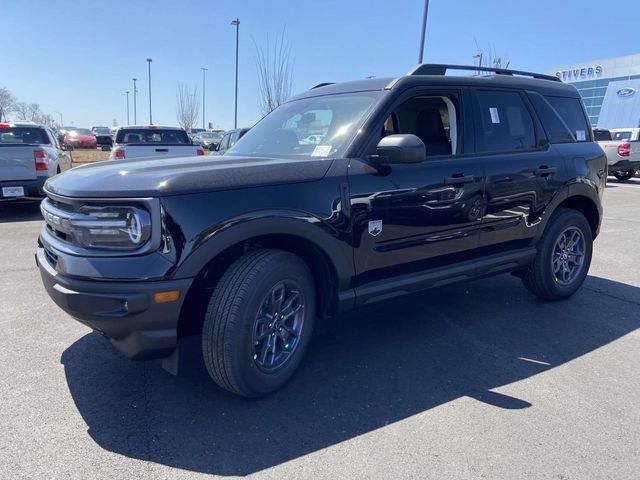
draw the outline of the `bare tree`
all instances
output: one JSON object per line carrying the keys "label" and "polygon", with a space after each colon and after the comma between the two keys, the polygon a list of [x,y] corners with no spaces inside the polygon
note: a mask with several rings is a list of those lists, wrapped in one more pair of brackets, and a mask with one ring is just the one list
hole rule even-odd
{"label": "bare tree", "polygon": [[191,90],[186,84],[180,83],[178,84],[177,105],[177,119],[180,126],[187,130],[193,128],[196,124],[199,118],[200,112],[200,103],[197,85]]}
{"label": "bare tree", "polygon": [[291,96],[293,85],[293,73],[294,59],[291,58],[291,45],[285,41],[285,30],[277,36],[272,49],[268,37],[264,49],[254,41],[256,52],[255,60],[258,73],[260,104],[261,111],[265,115],[272,111],[284,102],[287,98]]}
{"label": "bare tree", "polygon": [[18,120],[22,120],[25,121],[29,119],[29,106],[26,102],[20,101],[21,102],[16,102],[13,106],[13,111],[16,115]]}
{"label": "bare tree", "polygon": [[8,113],[12,111],[14,104],[16,100],[14,96],[10,93],[8,89],[4,88],[0,88],[0,122],[5,121]]}

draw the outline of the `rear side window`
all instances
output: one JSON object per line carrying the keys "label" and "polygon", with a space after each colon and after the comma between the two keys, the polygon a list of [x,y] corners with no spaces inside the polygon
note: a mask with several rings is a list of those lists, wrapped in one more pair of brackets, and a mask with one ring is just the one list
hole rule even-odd
{"label": "rear side window", "polygon": [[614,132],[613,135],[613,140],[618,141],[630,141],[632,137],[632,132],[630,131],[620,131],[618,132]]}
{"label": "rear side window", "polygon": [[571,131],[577,142],[586,141],[591,141],[590,128],[582,106],[581,100],[576,98],[557,97],[551,96],[545,96],[546,99],[571,130]]}
{"label": "rear side window", "polygon": [[50,141],[44,129],[40,128],[20,127],[10,127],[8,128],[0,128],[0,145],[37,145],[50,144]]}
{"label": "rear side window", "polygon": [[534,124],[531,115],[519,93],[515,92],[493,91],[476,91],[477,114],[479,117],[476,130],[476,152],[497,152],[524,151],[536,148],[536,138]]}
{"label": "rear side window", "polygon": [[182,130],[156,129],[122,129],[117,132],[116,143],[121,144],[145,144],[149,143],[154,145],[163,144],[187,144],[191,143],[186,133]]}

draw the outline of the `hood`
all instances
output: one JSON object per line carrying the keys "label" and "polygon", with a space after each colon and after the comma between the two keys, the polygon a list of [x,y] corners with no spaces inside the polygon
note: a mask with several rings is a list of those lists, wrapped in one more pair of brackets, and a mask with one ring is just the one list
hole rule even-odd
{"label": "hood", "polygon": [[323,178],[332,164],[332,160],[294,160],[259,158],[246,158],[227,156],[207,156],[203,157],[179,157],[144,160],[110,160],[81,166],[67,171],[48,180],[44,186],[48,192],[69,197],[155,197],[257,186],[314,181]]}

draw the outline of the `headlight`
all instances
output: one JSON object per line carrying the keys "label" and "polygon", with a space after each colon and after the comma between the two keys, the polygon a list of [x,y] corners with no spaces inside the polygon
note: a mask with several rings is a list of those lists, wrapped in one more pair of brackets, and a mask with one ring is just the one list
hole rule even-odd
{"label": "headlight", "polygon": [[70,233],[73,238],[73,243],[85,248],[130,249],[136,249],[142,246],[149,240],[151,233],[151,220],[150,215],[144,208],[117,206],[95,206],[84,205],[77,210],[81,215],[68,219]]}

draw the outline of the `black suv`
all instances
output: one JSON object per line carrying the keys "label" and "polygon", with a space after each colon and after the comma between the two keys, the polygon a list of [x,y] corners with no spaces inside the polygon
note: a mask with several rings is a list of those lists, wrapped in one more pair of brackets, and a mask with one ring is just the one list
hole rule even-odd
{"label": "black suv", "polygon": [[[136,359],[165,357],[164,366],[174,372],[179,362],[178,338],[201,333],[204,360],[211,377],[223,388],[248,397],[265,395],[281,387],[299,366],[317,320],[361,306],[442,285],[507,272],[521,277],[525,286],[542,300],[561,300],[575,293],[586,277],[602,216],[601,200],[606,180],[606,158],[595,140],[577,90],[553,77],[522,72],[439,65],[420,65],[407,76],[322,85],[292,99],[265,117],[222,157],[164,158],[146,162],[112,161],[82,166],[47,181],[42,210],[45,219],[36,256],[46,290],[55,302],[76,319],[105,334],[126,356]],[[483,71],[477,76],[447,76],[447,69]]]}

